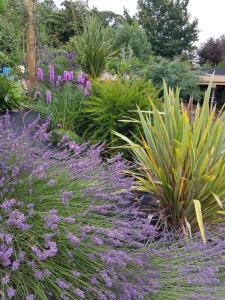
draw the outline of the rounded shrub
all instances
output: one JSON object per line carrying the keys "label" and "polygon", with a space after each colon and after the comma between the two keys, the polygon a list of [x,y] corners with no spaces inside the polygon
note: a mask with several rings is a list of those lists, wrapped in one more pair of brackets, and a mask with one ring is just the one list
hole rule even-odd
{"label": "rounded shrub", "polygon": [[3,299],[99,299],[136,299],[144,299],[145,295],[152,293],[154,289],[155,276],[149,284],[149,278],[144,272],[146,256],[140,249],[147,240],[152,240],[156,234],[155,229],[138,209],[134,208],[131,202],[131,191],[132,179],[124,177],[122,172],[130,167],[118,156],[106,161],[102,161],[101,154],[104,148],[100,145],[90,146],[86,144],[79,145],[65,137],[57,149],[49,145],[48,122],[38,127],[38,121],[33,122],[18,137],[10,127],[10,117],[6,115],[0,119],[0,218],[1,222],[0,233],[0,292]]}

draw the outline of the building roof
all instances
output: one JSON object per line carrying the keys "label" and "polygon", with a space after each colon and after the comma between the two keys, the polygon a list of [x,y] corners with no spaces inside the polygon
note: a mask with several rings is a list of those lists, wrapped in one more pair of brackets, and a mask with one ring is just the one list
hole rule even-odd
{"label": "building roof", "polygon": [[219,68],[209,69],[205,68],[200,70],[199,80],[199,84],[202,85],[208,85],[211,81],[213,85],[213,86],[222,85],[224,85],[225,87],[225,68]]}

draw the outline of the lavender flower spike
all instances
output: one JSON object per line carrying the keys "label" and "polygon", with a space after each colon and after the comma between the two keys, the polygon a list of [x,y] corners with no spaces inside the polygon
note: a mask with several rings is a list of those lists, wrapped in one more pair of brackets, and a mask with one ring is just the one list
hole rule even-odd
{"label": "lavender flower spike", "polygon": [[38,81],[43,81],[43,72],[42,68],[39,67],[38,70],[38,74],[37,72],[38,77]]}
{"label": "lavender flower spike", "polygon": [[46,101],[49,105],[52,101],[52,96],[51,91],[48,90],[46,93]]}

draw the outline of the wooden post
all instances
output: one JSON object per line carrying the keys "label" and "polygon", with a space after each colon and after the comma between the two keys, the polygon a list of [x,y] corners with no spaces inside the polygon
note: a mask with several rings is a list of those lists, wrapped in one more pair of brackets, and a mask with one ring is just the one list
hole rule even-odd
{"label": "wooden post", "polygon": [[216,86],[212,88],[212,93],[210,105],[210,110],[212,111],[214,104],[215,98],[215,94]]}
{"label": "wooden post", "polygon": [[36,67],[36,41],[35,37],[34,18],[34,4],[33,0],[24,0],[26,8],[26,21],[27,21],[25,25],[26,26],[25,30],[26,48],[26,61],[28,72],[28,85],[29,89],[32,88],[35,83]]}

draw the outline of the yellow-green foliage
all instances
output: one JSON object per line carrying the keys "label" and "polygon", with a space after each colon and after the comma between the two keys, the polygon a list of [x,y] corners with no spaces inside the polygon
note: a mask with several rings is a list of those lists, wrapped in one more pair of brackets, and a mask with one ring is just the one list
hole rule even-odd
{"label": "yellow-green foliage", "polygon": [[209,103],[211,88],[209,87],[205,97],[203,106],[198,105],[192,120],[184,108],[181,109],[178,91],[174,97],[173,91],[168,92],[166,84],[164,84],[164,108],[161,113],[152,102],[152,111],[147,113],[138,109],[138,112],[142,129],[143,135],[135,142],[120,134],[115,133],[126,142],[133,153],[137,166],[133,173],[137,179],[135,188],[142,191],[155,193],[159,201],[159,208],[162,216],[169,225],[176,229],[182,228],[187,234],[199,228],[204,241],[205,239],[203,222],[210,224],[214,222],[219,222],[223,220],[225,195],[225,113],[216,114],[216,107],[210,112],[209,107]]}
{"label": "yellow-green foliage", "polygon": [[[118,131],[131,137],[131,132],[137,133],[137,128],[136,123],[120,122],[126,116],[131,118],[136,116],[135,110],[137,105],[143,110],[149,109],[150,105],[148,98],[149,96],[158,106],[158,92],[150,81],[146,81],[139,78],[130,79],[118,78],[114,81],[92,80],[91,89],[89,100],[85,102],[86,106],[85,109],[86,117],[91,121],[87,122],[89,129],[89,138],[95,136],[97,141],[103,140],[111,141],[111,131],[114,130]],[[114,135],[112,139],[116,139]]]}

